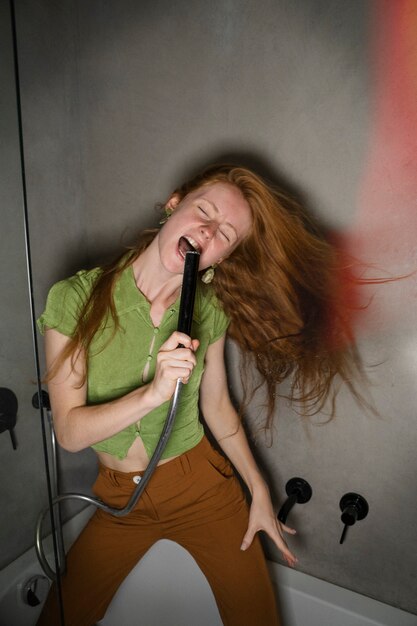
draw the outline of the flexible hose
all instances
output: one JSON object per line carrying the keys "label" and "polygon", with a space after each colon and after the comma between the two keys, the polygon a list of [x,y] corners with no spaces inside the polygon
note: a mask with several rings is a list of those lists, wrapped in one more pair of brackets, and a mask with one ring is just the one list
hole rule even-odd
{"label": "flexible hose", "polygon": [[[173,427],[178,407],[181,390],[183,386],[181,379],[177,379],[174,393],[171,399],[165,423],[161,435],[154,452],[142,477],[125,507],[121,509],[110,507],[100,500],[84,494],[72,493],[63,494],[54,498],[51,503],[52,506],[66,500],[73,499],[84,501],[116,517],[122,517],[128,514],[133,510],[147,485],[157,465],[166,446]],[[196,251],[187,251],[185,259],[178,325],[177,330],[190,336],[194,305],[198,268],[200,254]],[[40,513],[37,523],[35,534],[35,548],[37,557],[44,572],[52,580],[56,580],[56,573],[51,568],[44,554],[41,535],[43,520],[49,509],[49,507]]]}

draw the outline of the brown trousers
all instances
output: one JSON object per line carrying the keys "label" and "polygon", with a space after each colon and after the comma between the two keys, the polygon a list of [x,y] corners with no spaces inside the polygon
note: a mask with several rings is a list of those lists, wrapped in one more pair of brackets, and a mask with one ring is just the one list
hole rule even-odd
{"label": "brown trousers", "polygon": [[[228,626],[279,626],[279,621],[272,584],[258,536],[246,552],[239,549],[248,524],[248,506],[239,483],[229,462],[213,449],[207,439],[203,439],[195,448],[158,467],[133,511],[127,516],[118,518],[97,510],[69,552],[67,559],[67,574],[63,577],[62,585],[66,626],[90,626],[104,617],[107,608],[121,583],[138,561],[157,540],[165,538],[176,542],[189,551],[207,578],[216,600],[223,623]],[[110,506],[121,508],[127,503],[135,486],[132,478],[142,472],[123,473],[101,466],[94,488],[95,494]],[[57,626],[59,622],[56,595],[52,589],[37,626]]]}

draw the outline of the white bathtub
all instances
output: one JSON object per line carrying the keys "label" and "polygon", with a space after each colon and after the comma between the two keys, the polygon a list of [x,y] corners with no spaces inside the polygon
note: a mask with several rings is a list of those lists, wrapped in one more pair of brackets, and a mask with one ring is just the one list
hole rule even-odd
{"label": "white bathtub", "polygon": [[[170,541],[160,541],[149,551],[120,587],[100,626],[166,626],[221,626],[219,615],[208,584],[191,556],[180,547]],[[269,564],[280,601],[284,626],[417,626],[417,616],[403,611],[274,563]],[[40,607],[30,607],[24,604],[21,598],[21,590],[27,580],[43,572],[37,562],[34,550],[30,550],[0,572],[0,626],[34,626],[40,611]],[[91,508],[85,510],[65,526],[65,539],[68,545],[72,542],[92,512]]]}

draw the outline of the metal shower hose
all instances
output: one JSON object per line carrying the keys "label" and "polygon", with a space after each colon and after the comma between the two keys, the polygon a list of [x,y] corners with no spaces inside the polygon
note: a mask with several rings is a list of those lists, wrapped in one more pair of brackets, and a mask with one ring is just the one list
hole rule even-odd
{"label": "metal shower hose", "polygon": [[[183,385],[182,380],[178,379],[169,407],[166,420],[158,443],[145,471],[126,506],[122,509],[112,508],[100,500],[83,494],[75,493],[68,493],[57,496],[51,501],[51,506],[70,499],[82,500],[116,517],[122,517],[127,515],[133,510],[142,494],[152,475],[159,461],[171,433],[176,415],[180,396]],[[196,284],[200,254],[196,251],[188,251],[185,258],[183,282],[182,286],[179,317],[177,330],[189,335],[191,330]],[[56,573],[50,567],[43,550],[41,534],[44,517],[51,508],[47,507],[39,516],[36,527],[35,540],[35,548],[37,557],[44,572],[51,580],[56,580]],[[53,453],[55,457],[54,435],[52,431]]]}

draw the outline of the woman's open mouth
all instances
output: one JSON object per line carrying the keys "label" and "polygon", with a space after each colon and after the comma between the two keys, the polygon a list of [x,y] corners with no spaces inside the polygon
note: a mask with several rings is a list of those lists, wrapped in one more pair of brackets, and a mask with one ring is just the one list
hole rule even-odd
{"label": "woman's open mouth", "polygon": [[185,258],[186,252],[191,251],[196,251],[201,253],[201,249],[198,243],[190,237],[183,236],[179,238],[179,243],[178,245],[179,251],[183,258]]}

